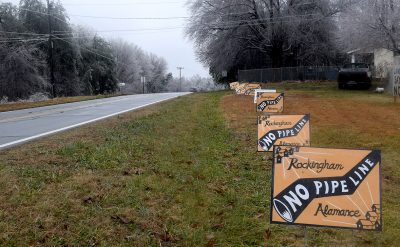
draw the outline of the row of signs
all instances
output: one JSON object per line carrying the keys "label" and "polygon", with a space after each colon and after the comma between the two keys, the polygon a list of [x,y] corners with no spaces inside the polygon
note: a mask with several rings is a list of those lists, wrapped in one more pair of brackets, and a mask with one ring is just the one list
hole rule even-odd
{"label": "row of signs", "polygon": [[356,229],[361,230],[382,230],[382,218],[380,188],[380,173],[381,155],[380,151],[334,149],[287,146],[274,146],[272,194],[271,192],[271,223],[296,225],[321,226]]}
{"label": "row of signs", "polygon": [[275,91],[263,92],[255,91],[257,112],[263,113],[258,118],[258,139],[257,144],[259,152],[273,152],[273,176],[271,196],[271,223],[295,225],[347,228],[352,229],[381,231],[382,227],[381,194],[381,152],[377,150],[361,150],[318,148],[311,147],[311,116],[307,114],[295,115],[281,115],[284,111],[284,94]]}

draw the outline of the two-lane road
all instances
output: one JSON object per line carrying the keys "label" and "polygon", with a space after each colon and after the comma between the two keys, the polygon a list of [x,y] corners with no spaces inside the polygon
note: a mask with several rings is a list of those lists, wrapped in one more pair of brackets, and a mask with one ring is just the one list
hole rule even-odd
{"label": "two-lane road", "polygon": [[189,94],[190,93],[167,93],[163,94],[153,94],[125,96],[87,101],[58,105],[7,112],[0,113],[0,150],[40,138],[101,120],[141,108],[172,99]]}

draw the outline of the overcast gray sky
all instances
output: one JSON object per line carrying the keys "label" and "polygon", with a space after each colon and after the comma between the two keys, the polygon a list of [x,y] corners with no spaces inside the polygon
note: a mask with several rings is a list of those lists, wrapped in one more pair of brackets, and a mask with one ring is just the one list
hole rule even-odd
{"label": "overcast gray sky", "polygon": [[[208,69],[204,68],[196,59],[192,42],[185,38],[183,27],[185,24],[185,19],[158,20],[134,20],[102,19],[78,17],[80,16],[113,17],[183,17],[188,16],[188,12],[185,5],[186,0],[84,0],[61,0],[68,13],[72,24],[78,24],[88,26],[99,32],[100,35],[107,38],[115,38],[120,37],[139,46],[146,51],[151,52],[163,57],[168,61],[169,69],[175,76],[179,74],[176,67],[184,67],[183,75],[189,77],[196,74],[203,76],[208,76]],[[114,32],[102,32],[113,30],[136,30],[138,29],[165,29],[163,30],[158,30]],[[0,2],[11,2],[15,4],[19,4],[19,0],[3,1]]]}

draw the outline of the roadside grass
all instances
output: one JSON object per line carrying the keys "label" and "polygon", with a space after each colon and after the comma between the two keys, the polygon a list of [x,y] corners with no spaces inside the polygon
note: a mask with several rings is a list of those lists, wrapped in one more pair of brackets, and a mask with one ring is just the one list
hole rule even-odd
{"label": "roadside grass", "polygon": [[69,103],[84,101],[105,98],[119,96],[121,95],[97,95],[95,96],[86,96],[66,97],[62,97],[43,101],[33,102],[13,102],[2,104],[0,104],[0,112],[12,111],[17,110],[27,109],[39,107],[55,105]]}
{"label": "roadside grass", "polygon": [[360,90],[356,88],[352,88],[341,90],[339,90],[336,81],[306,81],[304,82],[290,82],[272,83],[262,84],[262,88],[270,88],[285,92],[289,95],[307,94],[311,94],[312,97],[321,98],[327,97],[341,99],[351,99],[356,98],[367,101],[387,103],[389,104],[393,103],[393,98],[389,97],[387,93],[381,94],[377,93],[374,91],[377,86],[384,87],[381,82],[374,82],[370,90]]}
{"label": "roadside grass", "polygon": [[262,157],[243,147],[230,130],[218,106],[221,98],[225,93],[198,94],[155,106],[155,110],[145,116],[134,118],[125,115],[120,119],[113,119],[114,124],[101,123],[55,137],[4,152],[0,154],[0,187],[4,192],[0,197],[0,243],[9,246],[36,245],[52,246],[65,244],[75,246],[89,245],[110,246],[201,246],[209,245],[248,246],[262,245],[268,235],[267,211],[268,180],[268,167]]}
{"label": "roadside grass", "polygon": [[[304,229],[297,227],[269,225],[271,167],[272,159],[271,154],[256,153],[256,115],[251,97],[233,95],[227,91],[218,93],[196,94],[150,107],[16,148],[0,153],[0,228],[0,244],[7,246],[196,246],[304,246]],[[383,152],[383,233],[376,233],[316,228],[308,228],[308,245],[313,246],[395,246],[400,240],[400,221],[397,210],[400,203],[400,169],[398,165],[400,161],[400,106],[392,104],[384,95],[365,96],[368,92],[347,91],[343,93],[326,85],[317,90],[287,86],[286,108],[288,113],[312,113],[312,142],[314,146],[361,148],[381,148]]]}

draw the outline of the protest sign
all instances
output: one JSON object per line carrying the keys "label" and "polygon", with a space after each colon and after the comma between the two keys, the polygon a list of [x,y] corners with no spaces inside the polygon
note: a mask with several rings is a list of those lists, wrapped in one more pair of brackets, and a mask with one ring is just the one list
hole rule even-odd
{"label": "protest sign", "polygon": [[255,90],[261,89],[261,85],[259,84],[247,84],[245,90],[244,95],[248,95],[253,96],[255,95]]}
{"label": "protest sign", "polygon": [[270,115],[266,116],[258,116],[258,151],[263,152],[273,152],[273,145],[281,145],[304,146],[310,146],[310,115]]}
{"label": "protest sign", "polygon": [[229,84],[230,85],[230,89],[233,90],[234,90],[241,84],[238,82],[234,82]]}
{"label": "protest sign", "polygon": [[264,93],[275,93],[278,91],[274,89],[257,89],[253,92],[255,92],[254,99],[254,104],[258,103],[257,102],[257,98],[259,97],[259,94]]}
{"label": "protest sign", "polygon": [[273,162],[273,181],[271,197],[271,223],[348,228],[362,230],[374,230],[378,231],[382,229],[381,196],[380,184],[381,152],[377,150],[357,150],[283,146],[275,146]]}
{"label": "protest sign", "polygon": [[272,113],[282,113],[284,110],[284,93],[260,93],[256,104],[257,112]]}
{"label": "protest sign", "polygon": [[235,89],[236,94],[240,95],[245,94],[245,93],[247,89],[248,83],[243,83],[238,85],[237,85]]}

